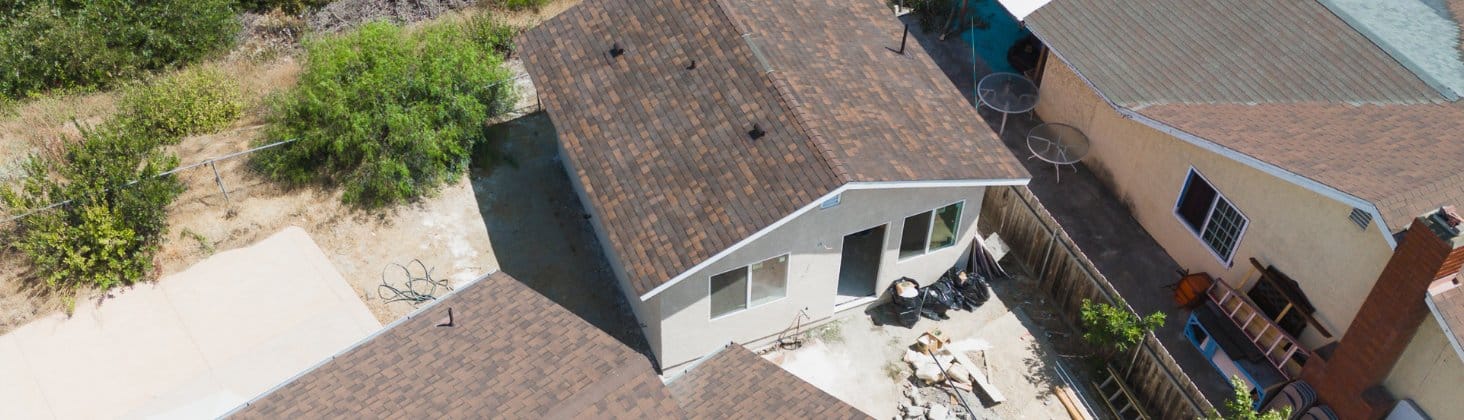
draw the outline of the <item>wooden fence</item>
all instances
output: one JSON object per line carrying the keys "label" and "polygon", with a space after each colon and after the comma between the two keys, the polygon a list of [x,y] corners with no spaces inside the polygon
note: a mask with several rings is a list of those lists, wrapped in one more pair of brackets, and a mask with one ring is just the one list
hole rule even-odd
{"label": "wooden fence", "polygon": [[[1086,299],[1120,305],[1134,313],[1132,308],[1121,300],[1117,291],[1038,201],[1026,187],[994,187],[987,190],[981,216],[982,222],[995,230],[1011,249],[1011,257],[1031,270],[1040,289],[1050,297],[1058,313],[1074,325],[1080,325],[1079,314],[1082,301]],[[1146,337],[1126,381],[1145,408],[1157,418],[1199,418],[1215,410],[1154,335],[1150,333]],[[1130,357],[1115,357],[1117,364],[1129,363]]]}

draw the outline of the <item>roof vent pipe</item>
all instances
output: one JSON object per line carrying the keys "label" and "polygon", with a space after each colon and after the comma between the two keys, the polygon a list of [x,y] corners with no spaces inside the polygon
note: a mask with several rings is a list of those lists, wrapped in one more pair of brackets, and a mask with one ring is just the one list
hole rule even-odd
{"label": "roof vent pipe", "polygon": [[753,140],[757,140],[763,137],[766,133],[758,124],[754,124],[752,128],[748,133],[749,137]]}
{"label": "roof vent pipe", "polygon": [[612,58],[618,57],[624,54],[624,49],[618,43],[614,43],[609,51]]}
{"label": "roof vent pipe", "polygon": [[695,61],[694,58],[686,68],[688,70],[692,70],[696,69],[697,65],[696,59]]}

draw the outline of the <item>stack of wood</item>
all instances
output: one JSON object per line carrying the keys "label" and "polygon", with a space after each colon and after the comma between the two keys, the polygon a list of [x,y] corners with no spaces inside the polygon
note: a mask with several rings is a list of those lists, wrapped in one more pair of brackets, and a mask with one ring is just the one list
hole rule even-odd
{"label": "stack of wood", "polygon": [[975,364],[964,352],[952,352],[946,346],[950,339],[941,338],[938,331],[924,333],[917,339],[913,349],[907,351],[902,360],[911,365],[915,372],[915,376],[929,386],[944,384],[973,393],[978,389],[993,403],[1005,402],[1004,396],[989,382],[987,374],[989,367]]}

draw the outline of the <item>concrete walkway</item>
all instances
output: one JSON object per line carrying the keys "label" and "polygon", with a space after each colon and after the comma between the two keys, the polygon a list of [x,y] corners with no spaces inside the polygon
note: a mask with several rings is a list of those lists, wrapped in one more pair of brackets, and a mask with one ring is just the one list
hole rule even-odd
{"label": "concrete walkway", "polygon": [[[1033,114],[1011,116],[1001,139],[1032,175],[1029,189],[1130,304],[1140,313],[1165,312],[1168,322],[1156,334],[1175,359],[1211,402],[1217,405],[1231,394],[1230,385],[1187,340],[1182,331],[1189,312],[1174,306],[1169,286],[1178,281],[1180,267],[1132,216],[1122,202],[1084,166],[1063,167],[1060,184],[1053,166],[1036,159],[1027,159],[1031,154],[1025,143],[1026,133],[1043,122]],[[974,106],[974,82],[990,72],[982,63],[974,63],[970,45],[953,36],[942,42],[934,37],[938,34],[924,34],[912,30],[912,37],[929,51],[940,67]],[[979,111],[993,131],[997,130],[1002,114],[982,106]]]}
{"label": "concrete walkway", "polygon": [[211,418],[222,413],[340,351],[379,329],[380,325],[304,230],[292,226],[250,247],[219,253],[183,271],[152,283],[117,291],[101,303],[79,301],[74,315],[52,314],[0,337],[0,419]]}

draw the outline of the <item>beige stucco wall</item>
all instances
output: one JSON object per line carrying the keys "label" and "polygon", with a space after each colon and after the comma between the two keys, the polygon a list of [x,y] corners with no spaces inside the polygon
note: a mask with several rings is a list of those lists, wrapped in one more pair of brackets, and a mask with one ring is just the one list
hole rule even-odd
{"label": "beige stucco wall", "polygon": [[[963,259],[967,246],[974,237],[976,221],[984,194],[984,187],[941,188],[854,190],[844,192],[839,206],[810,211],[698,271],[654,297],[651,304],[663,319],[661,327],[662,339],[656,352],[663,366],[673,370],[730,342],[755,343],[773,337],[791,325],[800,310],[805,310],[811,321],[816,323],[833,317],[843,236],[883,224],[888,224],[876,290],[882,293],[892,281],[901,277],[910,277],[924,284],[938,279],[939,275]],[[790,254],[786,298],[715,319],[710,316],[709,281],[711,276],[783,254]],[[898,261],[898,250],[904,217],[964,200],[956,245],[924,255]],[[859,314],[861,306],[841,310],[840,314]]]}
{"label": "beige stucco wall", "polygon": [[[1046,121],[1070,124],[1087,133],[1093,149],[1084,162],[1121,198],[1144,227],[1179,264],[1193,272],[1207,272],[1234,285],[1252,286],[1257,276],[1248,260],[1252,256],[1264,264],[1272,264],[1297,281],[1317,308],[1319,317],[1339,340],[1392,252],[1377,228],[1361,229],[1347,218],[1352,207],[1164,133],[1119,114],[1056,56],[1047,61],[1037,113]],[[1174,213],[1174,207],[1191,165],[1205,177],[1250,220],[1230,265],[1223,264]],[[1301,339],[1303,343],[1314,348],[1326,342],[1310,327]],[[1174,282],[1175,278],[1151,279],[1155,288]]]}
{"label": "beige stucco wall", "polygon": [[1460,387],[1464,382],[1464,364],[1446,337],[1436,318],[1430,316],[1424,321],[1396,365],[1383,383],[1396,399],[1413,399],[1420,408],[1436,419],[1450,418],[1464,412],[1464,398],[1460,398]]}

